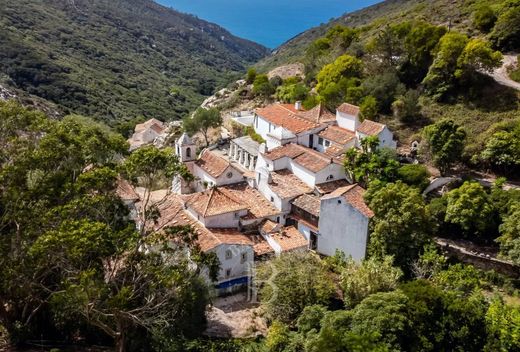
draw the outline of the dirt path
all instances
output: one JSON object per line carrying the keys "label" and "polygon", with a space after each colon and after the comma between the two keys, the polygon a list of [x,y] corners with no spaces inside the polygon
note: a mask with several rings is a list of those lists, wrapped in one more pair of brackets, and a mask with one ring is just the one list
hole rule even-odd
{"label": "dirt path", "polygon": [[503,63],[501,67],[495,70],[491,75],[497,82],[501,84],[512,88],[520,91],[520,83],[513,80],[509,78],[508,73],[508,67],[517,63],[517,55],[513,54],[508,55],[504,55],[503,59]]}

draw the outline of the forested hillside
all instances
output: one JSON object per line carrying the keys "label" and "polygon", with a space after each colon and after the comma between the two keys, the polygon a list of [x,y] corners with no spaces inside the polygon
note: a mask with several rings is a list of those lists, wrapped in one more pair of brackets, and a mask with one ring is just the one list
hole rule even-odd
{"label": "forested hillside", "polygon": [[308,46],[315,40],[325,35],[327,31],[337,25],[343,25],[351,27],[364,27],[362,39],[367,39],[374,35],[388,24],[398,23],[404,20],[423,20],[438,25],[444,25],[460,31],[466,32],[470,35],[478,35],[479,33],[472,25],[472,15],[475,9],[483,4],[498,5],[501,1],[476,0],[388,0],[375,5],[350,13],[338,14],[338,18],[327,23],[304,32],[282,45],[270,56],[261,61],[258,66],[262,68],[272,68],[290,62],[301,61]]}
{"label": "forested hillside", "polygon": [[161,6],[150,0],[27,0],[11,1],[1,0],[0,5],[0,82],[57,104],[66,113],[75,112],[114,124],[115,121],[128,120],[141,116],[149,118],[170,119],[180,118],[199,104],[205,95],[211,95],[216,87],[227,84],[231,77],[267,54],[268,50],[260,45],[235,37],[221,27]]}

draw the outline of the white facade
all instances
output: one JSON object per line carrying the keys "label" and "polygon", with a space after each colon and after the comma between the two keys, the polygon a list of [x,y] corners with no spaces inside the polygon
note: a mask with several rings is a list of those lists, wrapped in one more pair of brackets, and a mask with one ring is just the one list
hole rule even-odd
{"label": "white facade", "polygon": [[196,164],[193,164],[193,174],[196,178],[196,182],[195,191],[200,192],[214,186],[221,186],[239,183],[244,181],[244,177],[242,173],[238,170],[230,165],[220,176],[216,178],[211,175],[203,169]]}
{"label": "white facade", "polygon": [[[393,133],[391,132],[387,126],[386,125],[383,129],[377,136],[379,140],[379,147],[383,148],[387,148],[396,149],[397,145],[396,141],[394,141],[393,137]],[[358,148],[360,145],[360,141],[368,137],[369,136],[358,131],[356,131],[356,135],[358,142]]]}
{"label": "white facade", "polygon": [[[220,270],[218,274],[217,281],[213,283],[219,286],[226,286],[225,283],[234,280],[251,277],[254,266],[254,252],[251,245],[238,245],[221,244],[210,251],[216,253],[216,254],[220,262]],[[220,295],[221,294],[234,291],[245,285],[235,285],[237,284],[224,288],[218,289]]]}
{"label": "white facade", "polygon": [[365,258],[368,235],[368,227],[369,219],[347,202],[344,197],[340,196],[331,198],[325,197],[321,200],[319,224],[319,234],[317,240],[317,252],[329,256],[335,255],[336,249],[344,252],[346,256],[351,256],[354,260],[359,261]]}
{"label": "white facade", "polygon": [[357,129],[360,123],[359,119],[357,115],[353,115],[337,111],[336,114],[336,119],[339,127],[346,129],[353,132]]}

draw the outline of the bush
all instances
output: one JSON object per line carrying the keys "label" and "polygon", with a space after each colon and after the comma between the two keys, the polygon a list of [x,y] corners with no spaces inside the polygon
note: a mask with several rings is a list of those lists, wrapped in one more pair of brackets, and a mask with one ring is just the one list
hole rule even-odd
{"label": "bush", "polygon": [[497,18],[493,10],[490,6],[484,5],[476,10],[473,14],[473,23],[476,28],[483,32],[487,33],[492,29],[496,22]]}
{"label": "bush", "polygon": [[424,165],[416,164],[407,164],[400,167],[398,171],[398,175],[400,180],[407,184],[419,188],[422,192],[429,184],[429,180],[430,174],[428,170]]}
{"label": "bush", "polygon": [[490,37],[495,46],[503,50],[517,50],[520,46],[520,6],[516,6],[502,13],[497,20]]}

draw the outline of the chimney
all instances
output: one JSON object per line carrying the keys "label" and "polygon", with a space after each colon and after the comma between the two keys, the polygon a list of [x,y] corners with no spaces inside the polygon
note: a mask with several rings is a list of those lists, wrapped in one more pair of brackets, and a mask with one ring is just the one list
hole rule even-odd
{"label": "chimney", "polygon": [[300,101],[296,101],[295,104],[295,108],[298,112],[299,111],[302,109],[302,102]]}

